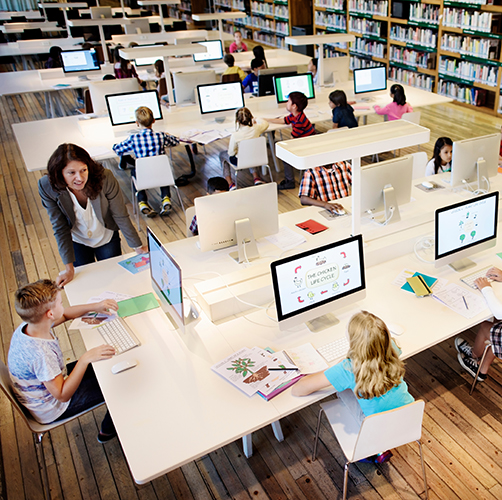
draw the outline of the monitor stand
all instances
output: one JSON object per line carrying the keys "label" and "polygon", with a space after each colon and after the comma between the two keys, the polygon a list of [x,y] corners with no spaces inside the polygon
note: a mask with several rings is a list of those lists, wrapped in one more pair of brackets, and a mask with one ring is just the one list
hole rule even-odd
{"label": "monitor stand", "polygon": [[449,267],[452,269],[457,272],[462,272],[467,270],[475,266],[477,264],[469,258],[465,258],[451,263],[450,262]]}
{"label": "monitor stand", "polygon": [[308,329],[313,333],[317,333],[322,331],[339,323],[339,321],[333,313],[328,313],[318,317],[305,323]]}
{"label": "monitor stand", "polygon": [[481,189],[482,183],[484,179],[487,185],[487,191],[489,191],[490,187],[486,161],[482,157],[478,159],[476,164],[477,172],[478,190]]}
{"label": "monitor stand", "polygon": [[385,225],[391,222],[397,222],[401,220],[399,208],[396,197],[396,193],[392,185],[388,185],[383,188],[384,208],[384,220],[380,220],[374,219],[378,224]]}
{"label": "monitor stand", "polygon": [[238,251],[229,254],[233,259],[240,263],[258,259],[259,255],[250,220],[247,217],[246,219],[235,220],[235,229]]}
{"label": "monitor stand", "polygon": [[81,81],[89,81],[89,77],[86,75],[80,75],[79,77],[78,75],[78,80]]}

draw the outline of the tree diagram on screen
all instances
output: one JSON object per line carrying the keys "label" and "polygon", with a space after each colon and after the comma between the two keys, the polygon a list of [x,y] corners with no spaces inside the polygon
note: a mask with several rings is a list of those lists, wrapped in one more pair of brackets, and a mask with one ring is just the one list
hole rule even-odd
{"label": "tree diagram on screen", "polygon": [[458,224],[460,235],[459,233],[459,238],[462,245],[466,242],[470,243],[474,240],[477,233],[477,229],[478,225],[477,220],[477,212],[472,212],[468,211],[465,216],[465,217],[460,220]]}

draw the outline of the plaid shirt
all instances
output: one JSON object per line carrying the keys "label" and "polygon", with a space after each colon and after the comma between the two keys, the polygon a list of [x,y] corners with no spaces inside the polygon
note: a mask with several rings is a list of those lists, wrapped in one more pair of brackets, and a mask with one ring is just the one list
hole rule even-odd
{"label": "plaid shirt", "polygon": [[162,132],[155,132],[149,128],[139,129],[139,132],[130,136],[122,142],[114,145],[113,149],[116,154],[120,156],[127,154],[134,154],[138,158],[157,156],[165,153],[165,147],[173,147],[179,144],[179,140],[174,136],[169,135]]}
{"label": "plaid shirt", "polygon": [[189,228],[189,229],[195,237],[196,236],[198,235],[198,227],[196,215],[194,215],[190,225]]}
{"label": "plaid shirt", "polygon": [[351,183],[352,175],[350,162],[337,162],[330,166],[321,166],[305,170],[300,184],[299,197],[304,196],[325,202],[349,196],[351,192]]}

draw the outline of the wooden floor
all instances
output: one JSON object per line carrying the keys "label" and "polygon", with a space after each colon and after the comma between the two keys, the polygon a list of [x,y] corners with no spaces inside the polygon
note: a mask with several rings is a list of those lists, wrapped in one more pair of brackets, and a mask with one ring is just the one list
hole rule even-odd
{"label": "wooden floor", "polygon": [[[314,405],[281,421],[286,440],[277,444],[269,427],[253,434],[255,453],[251,460],[245,458],[239,441],[211,453],[146,485],[137,487],[132,480],[118,440],[101,445],[95,440],[103,409],[50,433],[44,440],[52,498],[65,499],[238,499],[341,499],[343,456],[330,431],[323,426],[318,460],[312,464],[310,459],[318,406]],[[407,360],[406,380],[413,395],[427,401],[423,432],[424,451],[431,499],[501,499],[502,495],[502,371],[500,363],[495,363],[486,382],[480,385],[471,398],[468,393],[471,378],[459,368],[452,339]],[[20,322],[13,309],[13,293],[19,286],[43,277],[55,278],[62,267],[49,221],[38,196],[37,181],[43,173],[27,173],[12,132],[12,123],[44,119],[44,104],[42,95],[23,95],[0,99],[0,262],[2,275],[0,297],[1,356],[5,361],[12,331]],[[0,498],[12,500],[44,498],[33,438],[6,400],[0,397]],[[351,468],[349,492],[351,498],[391,500],[425,498],[416,444],[396,449],[391,461],[381,466],[358,464]],[[449,135],[453,140],[490,133],[500,126],[500,120],[452,104],[422,109],[422,124],[432,130],[431,142],[422,148],[430,155],[434,141],[439,135]],[[217,153],[227,145],[222,140],[196,155],[198,174],[188,186],[181,189],[185,205],[192,205],[194,197],[204,195],[206,179],[220,173]],[[176,205],[172,216],[147,220],[165,242],[184,237],[184,218]],[[66,358],[69,362],[83,353],[83,346],[79,333],[59,327],[57,332]],[[284,212],[301,207],[295,192],[291,191],[279,195],[280,211]],[[130,202],[129,173],[119,171],[114,163],[111,168],[121,183],[126,197]],[[177,148],[175,159],[177,174],[188,168],[184,148]],[[64,103],[70,113],[75,106],[72,91],[64,91]],[[244,174],[242,185],[249,185],[252,179]],[[279,181],[283,176],[274,172]]]}

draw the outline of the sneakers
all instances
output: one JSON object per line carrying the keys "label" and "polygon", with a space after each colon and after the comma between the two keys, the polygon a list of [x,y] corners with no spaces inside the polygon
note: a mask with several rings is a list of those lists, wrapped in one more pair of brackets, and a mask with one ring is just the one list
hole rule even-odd
{"label": "sneakers", "polygon": [[101,431],[100,430],[97,437],[97,441],[101,444],[104,444],[117,436],[117,433],[115,432],[111,434],[106,434]]}
{"label": "sneakers", "polygon": [[469,343],[465,340],[459,337],[457,337],[454,342],[456,350],[461,354],[470,358],[473,358],[472,348]]}
{"label": "sneakers", "polygon": [[[459,352],[458,356],[458,360],[461,366],[474,378],[476,375],[479,365],[477,361],[471,357],[465,356]],[[477,382],[482,382],[486,380],[487,374],[478,373]]]}
{"label": "sneakers", "polygon": [[232,182],[229,187],[229,191],[233,191],[237,189],[237,188],[236,184]]}
{"label": "sneakers", "polygon": [[295,181],[293,180],[287,180],[285,179],[279,183],[277,187],[278,187],[278,190],[285,190],[294,189],[295,187]]}
{"label": "sneakers", "polygon": [[259,185],[264,184],[264,181],[261,179],[257,177],[258,178],[254,178],[254,185]]}
{"label": "sneakers", "polygon": [[390,460],[390,459],[393,455],[391,450],[387,450],[387,451],[381,453],[377,455],[373,455],[359,461],[359,462],[366,463],[381,464],[386,462]]}
{"label": "sneakers", "polygon": [[170,213],[172,207],[170,198],[167,196],[165,196],[162,201],[162,207],[160,213],[161,217]]}
{"label": "sneakers", "polygon": [[152,218],[156,216],[158,214],[151,207],[147,202],[139,202],[139,208],[142,214],[146,216],[147,217]]}

